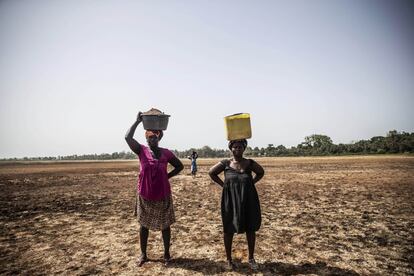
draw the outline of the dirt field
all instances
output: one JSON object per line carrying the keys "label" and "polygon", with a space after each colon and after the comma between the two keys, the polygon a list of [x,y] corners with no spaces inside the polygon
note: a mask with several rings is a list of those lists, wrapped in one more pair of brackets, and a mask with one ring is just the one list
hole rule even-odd
{"label": "dirt field", "polygon": [[[186,169],[172,181],[174,203],[177,221],[172,227],[172,243],[171,252],[174,260],[168,269],[160,263],[163,254],[161,232],[150,232],[148,254],[152,261],[139,268],[135,265],[139,252],[138,224],[133,216],[133,206],[138,167],[138,161],[54,163],[0,163],[0,215],[1,219],[0,238],[0,274],[48,275],[55,274],[77,275],[98,274],[145,275],[252,274],[247,265],[247,245],[244,235],[235,235],[233,252],[237,267],[236,272],[227,272],[224,267],[225,260],[220,213],[221,188],[210,181],[206,170],[219,160],[199,160],[199,176],[192,178],[189,174],[189,163],[185,160]],[[262,227],[257,234],[256,259],[260,264],[257,274],[272,275],[408,275],[414,273],[414,157],[381,156],[377,157],[292,158],[255,159],[265,167],[265,177],[257,185],[262,207]]]}

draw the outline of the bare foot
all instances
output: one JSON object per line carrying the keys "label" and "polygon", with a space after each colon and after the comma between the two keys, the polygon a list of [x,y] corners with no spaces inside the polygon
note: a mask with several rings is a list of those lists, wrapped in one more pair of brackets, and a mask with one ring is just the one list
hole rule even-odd
{"label": "bare foot", "polygon": [[171,256],[168,254],[166,255],[164,255],[164,265],[167,266],[170,264],[171,260]]}
{"label": "bare foot", "polygon": [[235,266],[232,260],[228,260],[226,267],[226,270],[231,271],[233,271],[235,268]]}
{"label": "bare foot", "polygon": [[258,269],[258,265],[255,260],[256,259],[249,259],[248,264],[249,262],[249,265],[252,270],[256,270]]}
{"label": "bare foot", "polygon": [[138,268],[139,267],[141,267],[144,263],[148,261],[148,259],[146,255],[141,255],[137,261]]}

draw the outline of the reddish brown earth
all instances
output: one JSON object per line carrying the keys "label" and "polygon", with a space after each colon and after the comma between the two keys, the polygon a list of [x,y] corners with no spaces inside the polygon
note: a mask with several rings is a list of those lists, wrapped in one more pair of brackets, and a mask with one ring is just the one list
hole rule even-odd
{"label": "reddish brown earth", "polygon": [[[172,227],[172,255],[174,259],[170,267],[165,268],[160,261],[163,253],[160,232],[151,232],[148,251],[152,261],[139,268],[135,264],[139,250],[138,224],[132,214],[138,166],[138,161],[100,162],[0,163],[0,274],[48,275],[55,274],[78,275],[97,274],[150,275],[236,274],[252,274],[247,265],[247,246],[244,235],[235,236],[233,253],[237,267],[233,273],[224,269],[225,259],[220,216],[220,187],[211,183],[206,171],[219,160],[199,160],[199,173],[195,179],[190,176],[189,162],[185,159],[186,170],[172,180],[174,204],[177,221]],[[414,157],[392,156],[374,157],[294,158],[260,158],[256,159],[265,169],[265,177],[257,185],[262,207],[262,227],[257,234],[256,258],[260,265],[257,274],[272,275],[408,275],[414,273]]]}

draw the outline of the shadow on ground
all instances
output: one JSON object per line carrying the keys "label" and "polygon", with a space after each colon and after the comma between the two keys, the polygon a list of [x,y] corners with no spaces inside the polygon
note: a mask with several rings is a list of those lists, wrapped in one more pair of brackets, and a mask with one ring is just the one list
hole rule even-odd
{"label": "shadow on ground", "polygon": [[[262,273],[266,275],[292,275],[305,274],[328,275],[344,275],[348,276],[360,275],[352,270],[348,270],[330,266],[323,262],[316,262],[315,264],[305,263],[297,265],[280,262],[266,262],[259,265],[259,269],[253,273]],[[205,259],[178,258],[171,261],[170,267],[180,268],[202,273],[208,275],[214,275],[214,274],[226,272],[226,263],[222,261],[218,261],[216,262],[211,260]],[[234,262],[236,266],[235,272],[243,274],[252,274],[253,272],[249,267],[247,263],[241,263],[237,258]]]}

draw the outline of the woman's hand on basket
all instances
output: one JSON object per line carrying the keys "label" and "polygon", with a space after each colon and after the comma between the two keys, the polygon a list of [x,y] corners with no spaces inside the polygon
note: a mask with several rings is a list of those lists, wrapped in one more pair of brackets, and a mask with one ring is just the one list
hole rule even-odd
{"label": "woman's hand on basket", "polygon": [[135,120],[139,123],[142,122],[142,113],[143,112],[139,111],[137,116],[137,120]]}

